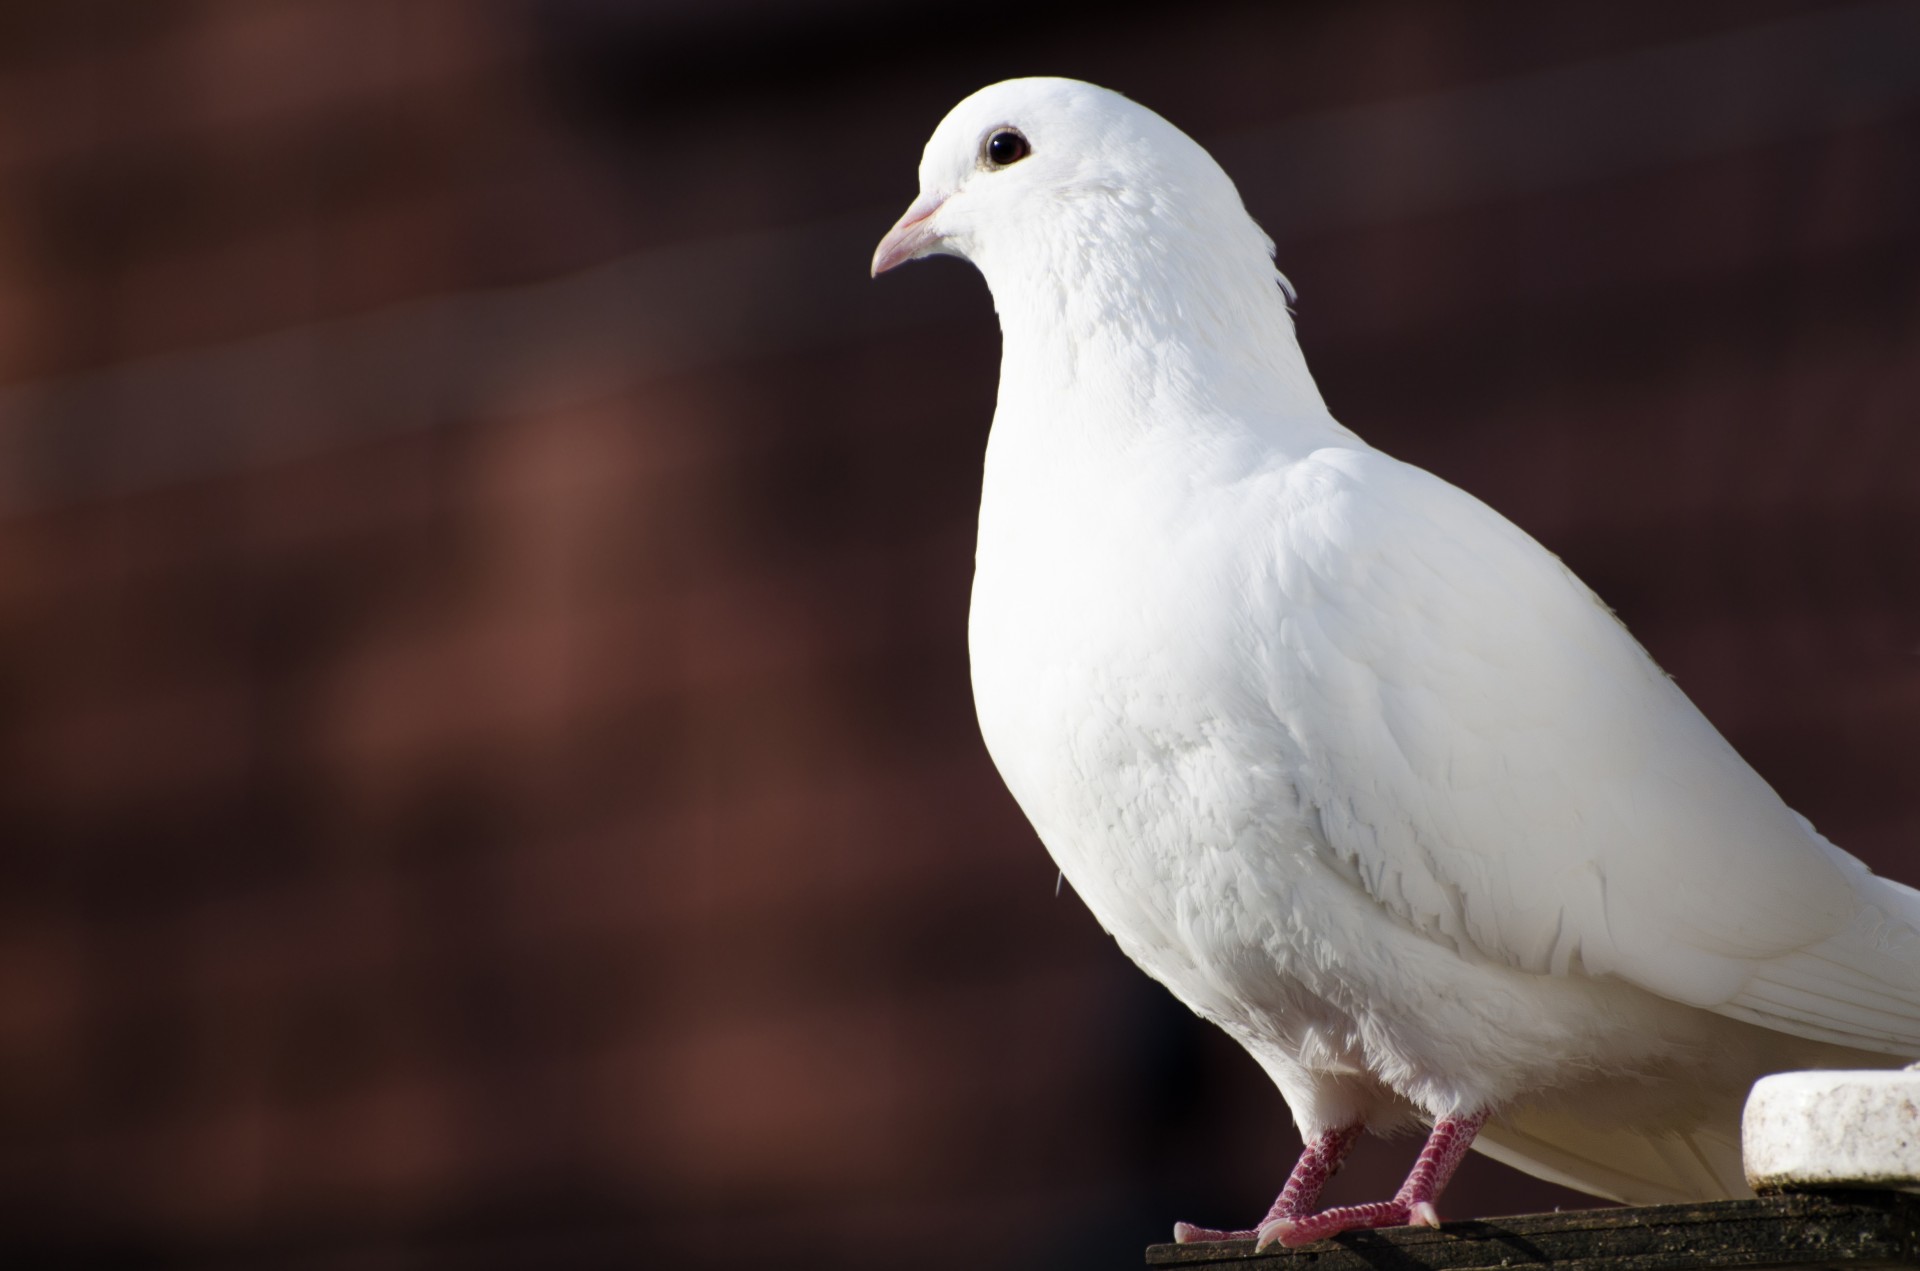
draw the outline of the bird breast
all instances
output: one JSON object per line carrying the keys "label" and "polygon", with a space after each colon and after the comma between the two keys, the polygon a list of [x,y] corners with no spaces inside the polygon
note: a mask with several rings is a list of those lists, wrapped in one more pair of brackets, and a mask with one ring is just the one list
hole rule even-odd
{"label": "bird breast", "polygon": [[973,687],[983,738],[1008,786],[1076,892],[1130,955],[1203,1013],[1214,1017],[1249,994],[1225,969],[1259,964],[1258,976],[1271,980],[1293,936],[1296,890],[1289,869],[1325,873],[1308,848],[1312,811],[1300,798],[1300,747],[1250,686],[1259,684],[1247,604],[1260,594],[1258,552],[1221,549],[1238,537],[1231,498],[1217,487],[1202,508],[1176,473],[1148,462],[1124,472],[1083,459],[1057,467],[1042,492],[1025,482],[1031,463],[1003,468],[990,451],[970,618]]}

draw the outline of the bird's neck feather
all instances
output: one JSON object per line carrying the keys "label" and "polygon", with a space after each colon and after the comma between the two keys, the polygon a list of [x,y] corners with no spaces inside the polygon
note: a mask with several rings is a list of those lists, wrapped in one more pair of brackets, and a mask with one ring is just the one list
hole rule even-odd
{"label": "bird's neck feather", "polygon": [[1114,200],[1088,199],[1033,234],[1016,236],[976,259],[994,295],[1003,333],[1001,417],[1011,403],[1022,416],[1095,422],[1111,442],[1125,443],[1174,425],[1266,432],[1265,444],[1290,450],[1324,443],[1330,433],[1349,437],[1328,413],[1299,349],[1281,280],[1273,268],[1268,241],[1243,211],[1211,222]]}

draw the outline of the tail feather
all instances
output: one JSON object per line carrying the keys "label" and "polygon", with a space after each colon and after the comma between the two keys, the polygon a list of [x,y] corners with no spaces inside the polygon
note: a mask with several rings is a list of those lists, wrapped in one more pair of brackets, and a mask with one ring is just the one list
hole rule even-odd
{"label": "tail feather", "polygon": [[1719,1009],[1719,1013],[1796,1035],[1895,1056],[1920,1056],[1920,891],[1869,875],[1875,894],[1849,925],[1820,943],[1773,958],[1760,965],[1741,992]]}
{"label": "tail feather", "polygon": [[1537,1177],[1627,1204],[1654,1204],[1751,1197],[1745,1181],[1737,1127],[1726,1129],[1703,1127],[1654,1135],[1634,1131],[1597,1128],[1568,1116],[1526,1109],[1488,1122],[1474,1145],[1482,1153]]}

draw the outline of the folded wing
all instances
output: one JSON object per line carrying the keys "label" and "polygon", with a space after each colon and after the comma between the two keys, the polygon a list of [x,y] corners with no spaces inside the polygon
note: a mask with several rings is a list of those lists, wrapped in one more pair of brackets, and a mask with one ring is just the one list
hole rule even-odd
{"label": "folded wing", "polygon": [[1880,879],[1815,833],[1740,757],[1591,592],[1558,559],[1481,502],[1425,472],[1364,448],[1321,451],[1289,471],[1275,538],[1279,644],[1272,701],[1277,712],[1312,711],[1295,731],[1307,748],[1328,852],[1386,909],[1433,939],[1535,974],[1617,976],[1666,997],[1801,1036],[1892,1054],[1920,1054],[1920,893]]}

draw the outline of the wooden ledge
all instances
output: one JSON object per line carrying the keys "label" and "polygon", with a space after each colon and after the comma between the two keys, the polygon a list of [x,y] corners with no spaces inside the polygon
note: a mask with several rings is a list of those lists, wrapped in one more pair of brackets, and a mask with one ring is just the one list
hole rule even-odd
{"label": "wooden ledge", "polygon": [[1753,1200],[1565,1212],[1447,1223],[1442,1229],[1398,1228],[1352,1233],[1297,1250],[1273,1248],[1256,1255],[1250,1242],[1150,1246],[1145,1257],[1148,1267],[1215,1268],[1241,1271],[1472,1271],[1552,1266],[1559,1271],[1688,1271],[1723,1268],[1787,1268],[1826,1271],[1920,1266],[1920,1197],[1894,1192],[1789,1193]]}

